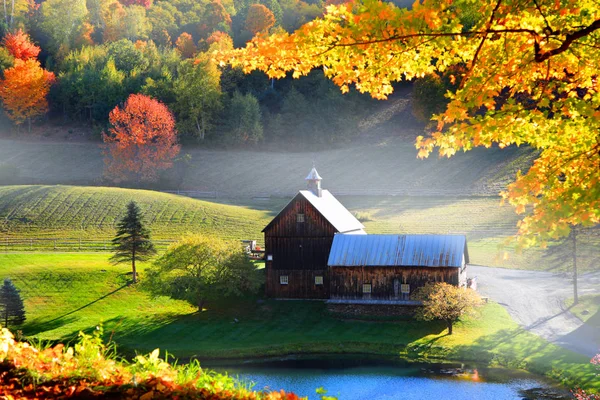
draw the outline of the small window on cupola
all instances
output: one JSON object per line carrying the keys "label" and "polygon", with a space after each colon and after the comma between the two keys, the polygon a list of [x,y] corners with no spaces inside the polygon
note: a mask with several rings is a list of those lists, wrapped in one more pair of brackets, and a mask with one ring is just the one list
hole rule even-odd
{"label": "small window on cupola", "polygon": [[297,223],[304,223],[305,221],[305,215],[302,213],[298,213],[297,216]]}

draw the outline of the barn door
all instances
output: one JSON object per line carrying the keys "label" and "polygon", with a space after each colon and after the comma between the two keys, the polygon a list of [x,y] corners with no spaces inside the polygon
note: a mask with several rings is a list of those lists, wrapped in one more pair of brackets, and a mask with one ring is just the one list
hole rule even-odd
{"label": "barn door", "polygon": [[394,296],[396,299],[400,297],[400,282],[398,278],[395,278],[393,282],[394,288]]}

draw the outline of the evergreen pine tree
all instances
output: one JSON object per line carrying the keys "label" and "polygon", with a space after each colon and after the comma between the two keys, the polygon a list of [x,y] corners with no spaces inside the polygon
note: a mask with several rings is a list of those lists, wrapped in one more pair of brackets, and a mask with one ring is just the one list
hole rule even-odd
{"label": "evergreen pine tree", "polygon": [[3,285],[0,289],[0,304],[1,316],[4,323],[4,327],[8,328],[9,324],[14,325],[20,325],[26,320],[24,304],[19,291],[14,285],[10,279],[6,278]]}
{"label": "evergreen pine tree", "polygon": [[131,201],[127,207],[127,213],[117,225],[117,232],[115,237],[112,241],[115,253],[110,259],[114,264],[125,263],[131,263],[132,267],[132,282],[136,284],[137,280],[136,261],[145,261],[152,257],[156,252],[154,247],[150,239],[150,231],[145,228],[141,219],[140,210],[135,202]]}

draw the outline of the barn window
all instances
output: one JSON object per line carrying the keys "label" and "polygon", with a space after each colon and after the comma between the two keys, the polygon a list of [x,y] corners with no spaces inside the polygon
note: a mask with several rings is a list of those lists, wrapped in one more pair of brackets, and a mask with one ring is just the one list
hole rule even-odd
{"label": "barn window", "polygon": [[281,275],[280,278],[280,284],[283,285],[287,285],[288,283],[288,275]]}
{"label": "barn window", "polygon": [[404,294],[409,294],[410,292],[410,285],[408,284],[401,284],[401,293]]}
{"label": "barn window", "polygon": [[363,284],[363,293],[368,294],[370,294],[372,290],[372,287],[370,283],[368,284]]}
{"label": "barn window", "polygon": [[267,261],[272,261],[273,260],[273,256],[272,255],[268,255],[267,257]]}
{"label": "barn window", "polygon": [[323,285],[323,276],[315,276],[315,285]]}
{"label": "barn window", "polygon": [[298,215],[297,213],[297,222],[300,223],[304,223],[305,221],[305,215],[303,213],[299,213]]}

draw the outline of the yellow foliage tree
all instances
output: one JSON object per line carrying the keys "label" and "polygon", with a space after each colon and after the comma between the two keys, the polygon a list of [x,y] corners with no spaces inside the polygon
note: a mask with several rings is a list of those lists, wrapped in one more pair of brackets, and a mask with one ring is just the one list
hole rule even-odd
{"label": "yellow foliage tree", "polygon": [[473,290],[448,284],[443,282],[439,283],[430,283],[419,289],[415,297],[422,302],[422,306],[417,309],[416,318],[427,321],[436,320],[442,321],[447,325],[449,335],[453,335],[453,324],[465,317],[475,315],[476,307],[482,305],[482,301],[479,295]]}
{"label": "yellow foliage tree", "polygon": [[502,195],[518,212],[526,214],[519,223],[519,245],[530,246],[567,235],[574,224],[590,226],[600,222],[600,84],[597,67],[600,56],[600,8],[594,0],[554,0],[473,2],[468,0],[432,0],[416,1],[411,10],[398,8],[390,2],[363,0],[336,6],[329,6],[324,16],[308,23],[292,34],[281,32],[268,37],[255,37],[245,48],[221,53],[220,60],[243,68],[246,73],[258,69],[275,78],[284,77],[289,70],[297,78],[319,67],[345,92],[350,85],[379,99],[384,99],[393,91],[392,82],[447,72],[450,67],[464,66],[464,73],[449,76],[458,83],[457,92],[447,94],[449,102],[445,110],[433,117],[438,130],[416,140],[419,157],[427,157],[435,148],[445,157],[477,147],[527,145],[539,150],[539,155],[528,172],[520,172]]}

